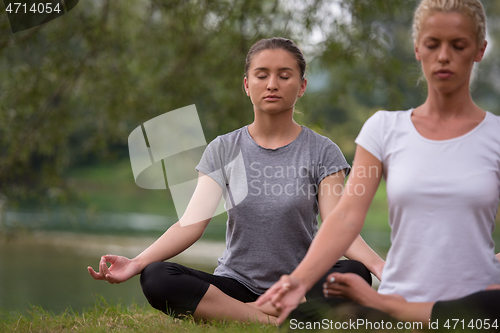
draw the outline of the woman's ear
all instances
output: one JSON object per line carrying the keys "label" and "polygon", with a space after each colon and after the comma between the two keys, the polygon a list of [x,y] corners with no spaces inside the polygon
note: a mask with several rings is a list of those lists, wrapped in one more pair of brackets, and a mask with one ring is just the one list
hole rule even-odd
{"label": "woman's ear", "polygon": [[421,61],[421,57],[420,55],[418,46],[415,43],[414,48],[415,56],[416,60],[420,62]]}
{"label": "woman's ear", "polygon": [[474,59],[475,62],[479,62],[483,59],[487,45],[488,44],[486,40],[485,40],[483,44],[478,50]]}
{"label": "woman's ear", "polygon": [[248,83],[247,81],[247,78],[245,75],[244,80],[244,85],[245,91],[248,97],[249,95],[250,97]]}
{"label": "woman's ear", "polygon": [[305,79],[302,81],[298,96],[298,97],[302,97],[304,94],[306,90],[307,84],[307,79],[303,78]]}

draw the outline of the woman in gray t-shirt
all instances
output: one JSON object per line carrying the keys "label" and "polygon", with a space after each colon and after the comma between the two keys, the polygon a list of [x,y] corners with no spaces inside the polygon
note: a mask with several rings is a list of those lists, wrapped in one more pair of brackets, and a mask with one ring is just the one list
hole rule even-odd
{"label": "woman in gray t-shirt", "polygon": [[[333,210],[343,191],[344,179],[350,168],[340,150],[331,140],[297,124],[293,119],[294,105],[306,90],[305,61],[302,52],[292,41],[281,37],[258,41],[250,50],[246,59],[244,87],[254,106],[255,119],[253,123],[228,134],[220,136],[209,144],[197,168],[199,175],[197,187],[183,217],[166,231],[156,242],[133,259],[112,255],[102,256],[97,273],[89,266],[89,272],[94,278],[114,283],[120,283],[141,272],[141,285],[148,300],[152,306],[166,313],[177,315],[191,314],[197,319],[231,319],[245,321],[275,322],[276,309],[270,303],[257,307],[253,302],[283,274],[290,273],[303,258],[318,228],[318,212],[324,218]],[[201,237],[222,196],[225,201],[225,207],[228,212],[226,248],[213,275],[172,263],[164,262],[185,250]],[[345,255],[352,260],[338,262],[330,272],[355,272],[371,283],[370,270],[379,278],[384,263],[359,236]],[[305,298],[323,297],[320,282]],[[106,262],[112,263],[108,269]]]}

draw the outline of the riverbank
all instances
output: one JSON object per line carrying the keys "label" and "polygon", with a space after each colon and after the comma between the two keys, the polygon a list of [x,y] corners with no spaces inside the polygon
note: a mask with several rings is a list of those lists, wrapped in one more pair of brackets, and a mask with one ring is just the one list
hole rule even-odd
{"label": "riverbank", "polygon": [[[80,311],[93,305],[98,297],[102,297],[108,301],[129,306],[135,303],[142,305],[147,304],[139,283],[139,275],[124,283],[113,285],[92,279],[87,270],[87,265],[96,268],[101,255],[109,253],[132,257],[138,254],[156,239],[151,237],[112,236],[64,232],[32,231],[17,231],[0,235],[0,309],[10,313],[19,312],[25,316],[32,306],[41,307],[45,310],[60,314],[70,309]],[[171,260],[205,271],[212,272],[217,263],[217,258],[222,255],[225,243],[206,241],[199,241],[187,251]]]}
{"label": "riverbank", "polygon": [[[30,232],[15,233],[0,240],[0,246],[4,245],[17,246],[23,247],[28,246],[50,247],[61,253],[68,252],[78,255],[93,256],[97,264],[101,256],[105,254],[115,254],[133,258],[154,242],[158,238],[152,237],[136,236],[124,236],[93,234],[66,232],[32,231]],[[175,257],[181,262],[198,266],[215,267],[218,258],[221,256],[225,246],[224,242],[209,241],[199,240],[188,249]]]}

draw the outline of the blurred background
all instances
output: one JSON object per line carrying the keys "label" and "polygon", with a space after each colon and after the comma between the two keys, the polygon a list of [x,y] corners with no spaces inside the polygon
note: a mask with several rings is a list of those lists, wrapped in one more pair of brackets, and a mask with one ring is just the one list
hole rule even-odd
{"label": "blurred background", "polygon": [[[18,33],[12,34],[4,6],[0,3],[0,309],[22,313],[34,305],[56,312],[92,306],[98,294],[111,301],[145,303],[137,277],[125,284],[113,285],[93,280],[85,270],[88,265],[96,266],[102,254],[110,253],[135,256],[177,220],[169,190],[144,190],[135,185],[128,155],[127,139],[131,131],[149,119],[184,106],[196,104],[207,143],[219,135],[249,124],[253,118],[252,105],[242,89],[243,69],[248,48],[259,39],[280,36],[293,39],[305,52],[308,62],[308,86],[306,94],[297,104],[296,121],[330,138],[339,145],[350,163],[354,152],[354,140],[365,120],[377,110],[402,110],[417,106],[424,101],[426,85],[414,56],[410,29],[415,0],[160,0],[118,1],[81,1],[71,12],[49,23]],[[500,115],[500,1],[483,0],[488,18],[488,47],[486,57],[477,68],[472,97],[483,108]],[[173,260],[211,271],[224,247],[225,216],[218,216],[209,226],[201,242],[187,254]],[[373,203],[362,234],[368,242],[384,256],[390,244],[385,188],[383,183]]]}

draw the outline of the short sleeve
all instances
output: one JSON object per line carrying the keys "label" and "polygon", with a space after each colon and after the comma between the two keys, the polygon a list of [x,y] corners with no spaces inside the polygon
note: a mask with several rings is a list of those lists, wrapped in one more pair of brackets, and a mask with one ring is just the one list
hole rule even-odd
{"label": "short sleeve", "polygon": [[324,178],[330,175],[345,169],[345,177],[349,174],[350,170],[350,166],[347,162],[341,150],[334,142],[327,138],[325,140],[320,150],[319,163],[318,167],[319,167],[318,177],[317,184],[319,185]]}
{"label": "short sleeve", "polygon": [[214,140],[208,144],[201,158],[199,163],[196,167],[196,170],[212,178],[224,189],[226,185],[225,177],[223,171],[222,165],[224,165],[221,152],[221,141],[219,137]]}
{"label": "short sleeve", "polygon": [[362,147],[370,153],[380,161],[384,160],[383,159],[383,145],[382,136],[384,115],[384,111],[378,111],[367,120],[363,126],[359,134],[355,140],[356,144]]}

